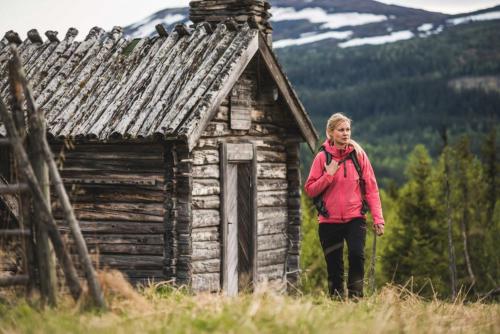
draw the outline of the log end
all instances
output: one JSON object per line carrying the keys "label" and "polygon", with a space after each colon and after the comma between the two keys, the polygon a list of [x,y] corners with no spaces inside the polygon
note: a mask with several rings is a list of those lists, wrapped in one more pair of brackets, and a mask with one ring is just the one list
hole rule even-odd
{"label": "log end", "polygon": [[45,32],[45,36],[49,39],[50,42],[55,42],[59,43],[60,41],[57,36],[58,34],[58,32],[56,31],[52,31],[50,30]]}
{"label": "log end", "polygon": [[65,39],[74,39],[78,34],[78,30],[76,28],[70,27],[72,28],[69,28],[65,36]]}
{"label": "log end", "polygon": [[22,43],[22,41],[18,33],[12,30],[9,31],[5,33],[5,37],[9,43],[18,45]]}
{"label": "log end", "polygon": [[97,39],[99,35],[101,35],[104,31],[105,30],[99,27],[95,26],[89,32],[85,39],[85,41],[87,41],[93,39]]}
{"label": "log end", "polygon": [[177,32],[180,37],[187,36],[189,36],[191,34],[188,29],[184,24],[178,24],[174,27],[174,31]]}
{"label": "log end", "polygon": [[163,25],[164,24],[159,24],[155,26],[155,28],[160,37],[168,37],[168,33],[166,29]]}
{"label": "log end", "polygon": [[33,43],[42,44],[43,42],[43,41],[37,29],[32,29],[28,31],[27,35],[29,40]]}

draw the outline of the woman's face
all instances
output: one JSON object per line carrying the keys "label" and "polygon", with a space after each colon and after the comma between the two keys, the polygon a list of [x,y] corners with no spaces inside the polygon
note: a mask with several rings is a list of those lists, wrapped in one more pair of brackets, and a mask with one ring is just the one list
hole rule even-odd
{"label": "woman's face", "polygon": [[350,140],[351,134],[350,122],[346,121],[342,121],[337,125],[333,131],[329,131],[329,138],[334,141],[335,146],[344,147],[348,144]]}

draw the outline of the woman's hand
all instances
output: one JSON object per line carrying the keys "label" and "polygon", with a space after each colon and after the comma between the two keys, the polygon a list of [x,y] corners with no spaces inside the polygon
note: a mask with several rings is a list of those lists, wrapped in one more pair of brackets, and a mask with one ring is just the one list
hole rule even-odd
{"label": "woman's hand", "polygon": [[375,232],[377,236],[382,236],[384,233],[384,224],[375,224],[373,227]]}
{"label": "woman's hand", "polygon": [[332,176],[334,175],[337,170],[339,166],[339,163],[333,159],[332,159],[329,165],[328,166],[325,162],[324,166],[327,173],[328,174]]}

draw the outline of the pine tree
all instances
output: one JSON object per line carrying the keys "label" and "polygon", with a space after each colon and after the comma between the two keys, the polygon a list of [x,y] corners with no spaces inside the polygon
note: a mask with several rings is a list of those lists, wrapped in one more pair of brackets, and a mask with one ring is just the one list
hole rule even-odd
{"label": "pine tree", "polygon": [[408,280],[413,279],[415,289],[422,289],[423,294],[432,294],[432,289],[428,284],[430,279],[434,287],[440,291],[444,289],[443,273],[447,272],[447,261],[445,249],[445,230],[437,220],[437,212],[435,208],[435,189],[432,168],[432,161],[426,148],[422,145],[417,145],[409,157],[406,173],[408,181],[400,190],[397,220],[393,225],[386,241],[387,247],[383,259],[383,268],[386,273],[392,272],[394,281],[400,284],[405,284]]}

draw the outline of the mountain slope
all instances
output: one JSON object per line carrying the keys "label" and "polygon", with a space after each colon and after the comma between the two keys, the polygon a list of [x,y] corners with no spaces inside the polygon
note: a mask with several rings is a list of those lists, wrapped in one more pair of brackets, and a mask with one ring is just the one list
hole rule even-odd
{"label": "mountain slope", "polygon": [[[370,0],[312,0],[308,1],[296,0],[271,0],[272,7],[270,12],[274,15],[271,19],[274,30],[273,37],[275,41],[300,39],[301,37],[336,32],[331,36],[342,36],[332,41],[348,40],[352,38],[367,37],[378,35],[385,35],[393,31],[409,30],[417,33],[420,25],[427,23],[436,27],[443,23],[448,16],[444,14],[430,12],[422,10],[384,4]],[[136,37],[155,34],[154,25],[162,23],[170,29],[176,24],[183,23],[189,23],[189,8],[177,8],[162,10],[141,21],[131,25],[125,28],[125,33],[131,36]]]}
{"label": "mountain slope", "polygon": [[343,111],[353,118],[353,135],[365,145],[384,184],[390,179],[403,180],[404,157],[418,143],[425,143],[436,156],[442,145],[439,132],[445,126],[453,137],[467,133],[471,136],[478,150],[482,134],[495,125],[500,115],[500,27],[500,21],[472,23],[449,28],[441,34],[422,39],[416,39],[378,46],[366,46],[344,49],[319,44],[314,47],[294,47],[277,50],[278,56],[318,129],[322,132],[326,119],[334,112]]}

